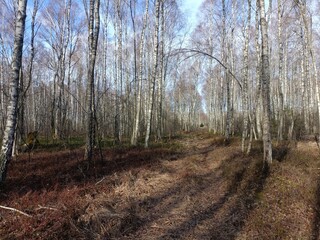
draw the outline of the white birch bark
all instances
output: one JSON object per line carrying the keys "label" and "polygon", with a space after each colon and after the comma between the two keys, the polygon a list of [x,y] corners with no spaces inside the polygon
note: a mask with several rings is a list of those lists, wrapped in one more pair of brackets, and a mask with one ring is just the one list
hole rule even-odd
{"label": "white birch bark", "polygon": [[248,60],[249,49],[248,51],[249,41],[249,28],[251,20],[251,0],[248,0],[248,10],[247,21],[245,27],[245,41],[243,51],[243,93],[242,91],[243,99],[243,122],[242,143],[242,152],[245,152],[245,144],[248,134],[248,130],[249,112],[248,91],[248,73],[249,69]]}
{"label": "white birch bark", "polygon": [[100,6],[100,0],[90,0],[89,9],[89,19],[88,28],[89,34],[88,38],[89,50],[89,60],[87,76],[88,77],[87,81],[87,126],[86,139],[85,160],[91,161],[93,156],[94,138],[95,138],[94,133],[94,115],[95,117],[94,109],[95,111],[94,102],[94,75],[95,65],[97,52],[97,48],[100,26],[100,16],[99,12]]}
{"label": "white birch bark", "polygon": [[[225,69],[224,72],[224,80],[226,84],[226,120],[223,113],[222,115],[223,119],[224,122],[225,120],[225,136],[227,141],[229,140],[230,136],[231,113],[231,108],[230,89],[230,79],[229,74]],[[227,61],[227,55],[226,53],[227,49],[227,43],[226,39],[227,35],[226,24],[226,7],[225,0],[222,0],[222,47],[221,45],[222,57],[223,61],[226,65]]]}
{"label": "white birch bark", "polygon": [[140,117],[141,107],[141,93],[142,89],[143,71],[143,58],[144,50],[145,30],[147,25],[148,17],[149,4],[149,0],[146,0],[146,7],[143,22],[143,26],[140,39],[140,46],[139,65],[139,72],[138,87],[136,112],[135,118],[133,131],[131,139],[131,144],[133,145],[137,145],[138,134],[139,130]]}
{"label": "white birch bark", "polygon": [[15,25],[14,45],[13,52],[13,56],[11,65],[10,86],[10,98],[7,113],[7,119],[6,124],[0,155],[0,184],[5,180],[8,164],[11,159],[16,128],[17,116],[17,108],[19,92],[18,86],[19,82],[19,75],[21,67],[22,59],[22,51],[24,38],[25,24],[26,14],[27,0],[19,0]]}
{"label": "white birch bark", "polygon": [[261,80],[262,86],[263,108],[263,134],[264,156],[264,162],[269,166],[272,162],[272,150],[270,120],[271,113],[270,104],[270,80],[269,57],[268,34],[268,28],[266,19],[265,14],[265,0],[258,0],[260,5],[259,7],[260,13],[261,38],[262,43],[261,56],[261,62],[262,60],[261,69]]}
{"label": "white birch bark", "polygon": [[283,136],[284,118],[284,106],[283,85],[284,81],[283,72],[283,56],[284,48],[283,50],[282,30],[282,0],[278,0],[278,51],[279,71],[279,86],[278,84],[279,92],[279,121],[278,134],[278,138],[280,141],[283,140]]}
{"label": "white birch bark", "polygon": [[165,24],[164,7],[164,3],[162,2],[160,8],[161,22],[160,33],[161,31],[160,50],[159,59],[160,73],[158,77],[158,106],[157,127],[157,137],[160,141],[161,140],[163,132],[163,104],[164,86],[163,88],[165,75],[164,56],[164,36]]}
{"label": "white birch bark", "polygon": [[154,40],[153,65],[152,74],[150,84],[149,101],[149,105],[146,118],[147,124],[145,140],[145,145],[146,149],[149,145],[149,142],[151,130],[152,114],[154,105],[155,87],[155,83],[157,75],[158,63],[158,59],[159,37],[160,7],[160,1],[162,2],[162,0],[157,0],[156,1],[156,16],[156,20],[154,32],[154,37],[153,42]]}
{"label": "white birch bark", "polygon": [[[255,119],[257,131],[257,137],[258,139],[262,139],[262,135],[261,116],[262,112],[261,93],[261,82],[260,78],[261,70],[261,54],[259,40],[259,34],[260,22],[259,15],[260,17],[259,11],[256,11],[255,20],[255,39],[256,59],[256,78],[260,80],[257,81],[257,89],[255,105],[256,111],[256,115]],[[257,9],[259,4],[257,0]]]}
{"label": "white birch bark", "polygon": [[[316,104],[318,112],[318,126],[316,127],[318,134],[320,131],[320,101],[319,88],[318,77],[317,66],[314,52],[312,44],[312,28],[308,25],[310,25],[306,15],[307,10],[306,7],[306,2],[300,2],[299,0],[298,5],[299,9],[302,20],[304,32],[305,32],[304,37],[304,43],[306,48],[305,59],[307,61],[305,65],[306,65],[306,72],[305,74],[307,75],[310,69],[309,62],[309,55],[310,53],[311,57],[313,72],[315,84]],[[308,131],[308,122],[306,126],[307,128]],[[312,20],[312,15],[311,17],[311,22]],[[311,100],[313,99],[311,96]]]}
{"label": "white birch bark", "polygon": [[116,7],[117,18],[116,22],[117,26],[117,56],[117,73],[116,78],[117,76],[116,93],[116,103],[115,109],[116,107],[115,124],[115,131],[114,135],[116,144],[121,142],[121,130],[122,132],[121,125],[121,104],[120,99],[122,91],[122,75],[123,77],[122,70],[122,21],[121,4],[121,0],[117,0]]}

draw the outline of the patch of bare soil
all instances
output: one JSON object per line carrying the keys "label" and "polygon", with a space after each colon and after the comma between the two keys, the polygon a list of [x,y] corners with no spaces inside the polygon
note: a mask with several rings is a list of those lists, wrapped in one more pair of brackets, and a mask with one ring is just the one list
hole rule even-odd
{"label": "patch of bare soil", "polygon": [[96,160],[90,168],[81,160],[83,152],[79,150],[50,153],[36,153],[29,162],[27,156],[23,156],[11,163],[7,182],[0,189],[0,205],[15,208],[29,215],[29,217],[16,212],[0,208],[0,239],[7,239],[319,239],[320,197],[319,152],[316,146],[309,143],[299,143],[297,150],[288,145],[276,145],[274,153],[276,160],[270,171],[262,171],[262,156],[259,146],[255,146],[251,155],[247,156],[241,153],[239,140],[233,138],[230,143],[226,143],[223,138],[201,133],[194,133],[175,140],[175,144],[182,146],[179,150],[162,146],[148,150],[136,148],[121,151],[109,150],[102,153],[106,158],[102,161]]}

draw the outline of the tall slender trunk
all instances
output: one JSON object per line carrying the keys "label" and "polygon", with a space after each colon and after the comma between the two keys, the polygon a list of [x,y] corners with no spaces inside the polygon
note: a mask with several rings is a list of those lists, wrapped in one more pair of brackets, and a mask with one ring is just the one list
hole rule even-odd
{"label": "tall slender trunk", "polygon": [[157,130],[157,138],[160,139],[162,138],[163,130],[163,102],[164,88],[163,84],[164,84],[165,73],[164,64],[164,34],[165,24],[164,7],[164,3],[162,3],[161,6],[160,10],[161,14],[161,26],[160,33],[161,31],[160,51],[159,63],[160,69],[160,74],[158,77],[158,109]]}
{"label": "tall slender trunk", "polygon": [[117,39],[117,67],[116,72],[117,70],[116,98],[116,103],[115,109],[116,107],[115,124],[115,131],[114,136],[116,144],[121,142],[121,130],[122,132],[121,125],[121,103],[120,99],[122,92],[122,78],[123,74],[122,67],[122,21],[121,4],[121,0],[117,0],[116,6],[117,20],[117,32],[118,30]]}
{"label": "tall slender trunk", "polygon": [[283,136],[284,118],[284,107],[283,86],[284,79],[283,74],[283,54],[284,48],[283,50],[282,31],[282,0],[278,0],[278,47],[279,57],[278,55],[279,61],[279,82],[278,86],[279,96],[279,121],[278,134],[278,138],[280,141],[283,140]]}
{"label": "tall slender trunk", "polygon": [[249,48],[248,50],[249,42],[249,28],[251,20],[251,0],[248,0],[248,9],[247,22],[244,28],[245,28],[245,41],[243,51],[243,94],[242,92],[243,98],[243,122],[242,143],[242,152],[245,152],[245,142],[247,138],[248,134],[248,129],[249,113],[248,92],[248,76],[249,66],[248,62]]}
{"label": "tall slender trunk", "polygon": [[262,63],[261,66],[261,81],[262,85],[263,107],[263,134],[264,156],[264,160],[269,166],[272,162],[272,148],[271,137],[270,118],[271,114],[270,103],[270,77],[269,60],[269,56],[268,35],[267,22],[265,16],[265,11],[264,7],[265,1],[263,0],[258,0],[260,4],[259,6],[260,14],[261,36],[262,43],[261,56]]}
{"label": "tall slender trunk", "polygon": [[[258,139],[262,139],[262,132],[261,119],[262,105],[261,100],[262,102],[261,89],[261,83],[260,79],[261,71],[261,54],[259,40],[259,34],[260,22],[259,15],[260,17],[259,11],[256,11],[255,18],[255,39],[256,59],[256,79],[259,79],[257,83],[257,90],[256,94],[255,105],[256,111],[253,111],[256,115],[255,119],[257,131],[257,137]],[[257,0],[257,2],[257,7],[259,4]]]}
{"label": "tall slender trunk", "polygon": [[[304,43],[302,43],[301,55],[302,57],[300,63],[300,72],[301,70],[300,78],[301,82],[300,83],[300,88],[302,95],[302,102],[300,108],[301,113],[303,117],[304,125],[306,129],[308,128],[306,118],[307,120],[307,95],[306,80],[305,65],[306,56],[305,58],[306,52],[306,51]],[[301,36],[303,36],[303,32],[302,34],[301,32]],[[302,30],[300,31],[302,32]]]}
{"label": "tall slender trunk", "polygon": [[[315,89],[316,99],[315,97],[317,107],[318,115],[318,124],[316,128],[318,133],[320,132],[320,102],[319,87],[318,78],[317,65],[313,48],[312,43],[312,28],[308,22],[308,20],[306,14],[307,14],[306,3],[305,1],[297,1],[297,2],[300,12],[302,22],[304,31],[304,42],[306,50],[305,57],[306,61],[306,75],[309,71],[309,53],[311,56],[312,66],[313,70],[315,85]],[[312,15],[311,17],[311,23],[312,21]]]}
{"label": "tall slender trunk", "polygon": [[60,121],[61,125],[60,130],[60,137],[65,140],[66,140],[67,134],[66,136],[67,130],[67,123],[66,121],[67,117],[68,107],[67,109],[68,103],[66,93],[70,89],[65,90],[65,80],[67,80],[67,86],[69,86],[70,80],[70,67],[71,63],[70,55],[72,55],[72,52],[68,50],[71,44],[72,46],[71,35],[71,21],[70,17],[71,13],[71,0],[69,0],[64,4],[66,4],[65,21],[65,35],[63,55],[63,69],[62,67],[63,75],[63,82],[61,82],[61,86],[60,86],[62,94],[61,101],[61,117]]}
{"label": "tall slender trunk", "polygon": [[100,16],[99,12],[100,6],[100,0],[90,0],[89,11],[89,19],[88,28],[89,34],[88,38],[89,50],[89,60],[87,76],[88,80],[87,85],[87,129],[86,140],[85,159],[90,162],[93,156],[94,138],[95,140],[94,131],[94,122],[95,112],[94,114],[95,109],[94,90],[95,90],[94,83],[94,72],[97,52],[97,48],[100,26]]}
{"label": "tall slender trunk", "polygon": [[145,147],[147,148],[149,144],[149,142],[151,130],[152,114],[154,105],[155,85],[156,77],[157,79],[158,59],[159,38],[159,31],[160,13],[159,15],[160,9],[160,1],[162,2],[164,0],[157,0],[156,1],[156,21],[154,33],[154,42],[153,65],[152,74],[150,83],[149,102],[149,107],[147,111],[147,117],[146,122],[147,120],[147,126],[145,140]]}
{"label": "tall slender trunk", "polygon": [[19,92],[19,75],[21,67],[22,59],[22,53],[24,37],[25,25],[26,14],[27,0],[19,0],[15,25],[14,44],[12,61],[11,65],[10,86],[10,96],[8,108],[7,113],[7,118],[5,130],[3,138],[1,151],[0,154],[0,184],[5,180],[8,164],[11,159],[12,155],[13,145],[16,128],[17,116],[17,108]]}
{"label": "tall slender trunk", "polygon": [[140,117],[141,107],[141,93],[142,89],[143,71],[143,59],[144,47],[145,31],[147,24],[148,18],[149,0],[146,0],[146,6],[144,18],[143,22],[143,26],[141,34],[140,42],[139,69],[139,77],[137,85],[138,85],[138,90],[136,104],[137,104],[136,108],[136,112],[134,124],[133,131],[131,139],[131,144],[133,145],[137,145],[138,134],[139,130]]}
{"label": "tall slender trunk", "polygon": [[[223,118],[225,118],[222,113],[223,119],[224,122],[225,120],[225,136],[227,141],[229,140],[230,136],[231,115],[231,107],[230,88],[230,79],[229,74],[225,69],[224,71],[224,80],[226,84],[226,119]],[[226,65],[227,61],[227,53],[226,55],[227,47],[226,38],[227,33],[226,28],[226,11],[225,0],[222,0],[222,12],[223,16],[222,23],[222,47],[221,45],[222,57],[223,61]]]}

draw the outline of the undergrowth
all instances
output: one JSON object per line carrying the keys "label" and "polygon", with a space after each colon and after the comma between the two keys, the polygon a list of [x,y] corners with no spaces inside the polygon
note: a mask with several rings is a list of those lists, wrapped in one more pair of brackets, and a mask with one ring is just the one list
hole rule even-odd
{"label": "undergrowth", "polygon": [[[319,152],[315,144],[307,142],[298,143],[297,147],[287,142],[274,143],[274,162],[269,171],[263,171],[262,164],[263,153],[260,142],[254,142],[251,154],[247,156],[240,151],[240,138],[233,138],[226,144],[224,137],[201,133],[183,133],[174,139],[167,138],[152,144],[148,150],[141,145],[133,147],[125,145],[104,147],[102,160],[97,149],[94,160],[90,165],[83,160],[84,149],[74,148],[51,152],[43,150],[32,154],[30,161],[27,154],[21,155],[10,163],[7,182],[0,188],[0,205],[21,210],[30,217],[8,210],[0,209],[0,239],[7,239],[236,239],[319,239],[320,203]],[[80,139],[74,139],[74,146],[80,146]]]}

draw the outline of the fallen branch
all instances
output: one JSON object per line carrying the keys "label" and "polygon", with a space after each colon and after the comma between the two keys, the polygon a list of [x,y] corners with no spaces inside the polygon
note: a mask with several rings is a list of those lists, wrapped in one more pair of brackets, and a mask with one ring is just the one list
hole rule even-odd
{"label": "fallen branch", "polygon": [[39,205],[38,204],[38,208],[36,210],[46,209],[54,211],[58,211],[58,209],[57,208],[47,207]]}
{"label": "fallen branch", "polygon": [[14,208],[8,207],[7,207],[0,205],[0,208],[7,210],[8,210],[19,213],[23,215],[28,217],[32,217],[32,216],[26,213]]}

